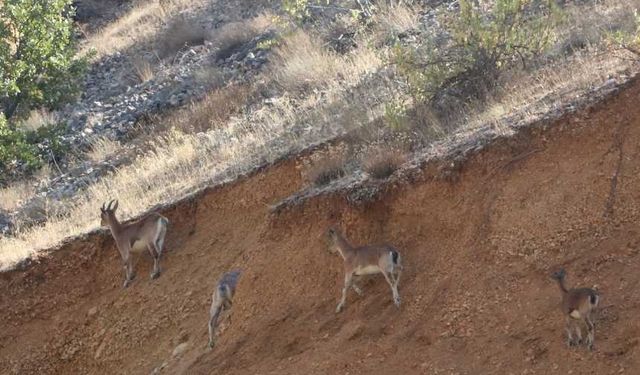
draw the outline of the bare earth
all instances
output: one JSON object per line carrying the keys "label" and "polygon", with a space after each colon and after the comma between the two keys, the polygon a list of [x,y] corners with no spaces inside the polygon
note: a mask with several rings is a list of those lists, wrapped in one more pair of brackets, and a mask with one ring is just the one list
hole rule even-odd
{"label": "bare earth", "polygon": [[[319,197],[277,215],[268,215],[268,206],[302,188],[296,160],[286,161],[253,176],[162,212],[171,220],[161,278],[149,281],[152,262],[146,253],[137,257],[137,278],[130,288],[122,290],[123,275],[118,253],[109,235],[94,235],[71,244],[26,269],[0,274],[0,373],[41,374],[149,374],[155,370],[167,374],[526,374],[589,374],[638,373],[640,369],[640,255],[640,81],[593,109],[497,143],[469,159],[457,171],[429,164],[412,184],[396,184],[380,201],[353,208],[339,195]],[[334,314],[342,282],[341,259],[328,252],[322,233],[332,223],[339,223],[353,243],[390,242],[401,250],[406,268],[399,288],[404,304],[397,310],[382,276],[363,282],[364,298],[350,292],[344,313]],[[594,286],[603,294],[596,322],[595,352],[565,347],[559,292],[548,274],[559,265],[567,268],[569,286]],[[243,270],[231,316],[222,319],[217,348],[208,350],[206,326],[211,293],[220,273],[235,267]]]}

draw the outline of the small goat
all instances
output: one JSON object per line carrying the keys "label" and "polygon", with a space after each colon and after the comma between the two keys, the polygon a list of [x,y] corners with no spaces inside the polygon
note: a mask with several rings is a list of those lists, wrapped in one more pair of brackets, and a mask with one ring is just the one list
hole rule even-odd
{"label": "small goat", "polygon": [[[584,322],[588,331],[586,344],[590,350],[593,350],[593,346],[595,331],[595,327],[591,317],[591,313],[598,305],[600,298],[599,294],[594,290],[590,288],[583,288],[567,289],[565,284],[566,272],[563,268],[553,274],[552,278],[556,280],[562,294],[562,310],[565,315],[566,324],[565,328],[567,333],[567,346],[579,345],[582,341],[581,322]],[[574,331],[578,340],[574,340]]]}
{"label": "small goat", "polygon": [[363,295],[362,290],[353,282],[353,277],[372,274],[382,273],[391,288],[394,302],[396,306],[400,307],[400,297],[398,291],[398,285],[403,267],[401,263],[401,258],[399,252],[391,246],[387,245],[371,245],[358,247],[354,247],[349,244],[339,231],[334,228],[329,228],[328,234],[332,242],[332,248],[338,251],[344,260],[344,264],[345,274],[341,300],[336,308],[336,313],[339,313],[345,305],[346,295],[349,288],[353,288],[358,295]]}
{"label": "small goat", "polygon": [[218,282],[215,290],[212,296],[212,302],[210,310],[210,317],[208,325],[209,335],[209,347],[213,348],[215,344],[214,331],[219,317],[222,311],[230,309],[232,305],[236,288],[241,271],[237,270],[234,270],[223,275]]}
{"label": "small goat", "polygon": [[168,223],[168,219],[161,215],[156,213],[151,214],[131,223],[123,224],[118,221],[114,213],[118,207],[118,201],[113,200],[107,205],[103,204],[101,208],[101,225],[109,227],[124,264],[125,274],[125,281],[123,287],[125,288],[130,284],[134,277],[131,255],[132,249],[137,242],[141,242],[146,246],[154,261],[154,268],[151,274],[151,279],[155,279],[160,276],[160,267],[159,263],[163,248],[164,240]]}

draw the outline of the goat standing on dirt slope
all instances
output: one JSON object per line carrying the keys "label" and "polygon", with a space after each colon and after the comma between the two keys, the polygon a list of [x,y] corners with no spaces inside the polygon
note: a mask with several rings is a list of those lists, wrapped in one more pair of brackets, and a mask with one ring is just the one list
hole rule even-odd
{"label": "goat standing on dirt slope", "polygon": [[[598,293],[594,290],[590,288],[583,288],[567,289],[565,285],[566,272],[563,268],[553,274],[552,278],[556,280],[562,294],[562,310],[565,315],[567,338],[567,346],[579,345],[582,341],[582,334],[581,321],[586,325],[588,333],[586,343],[590,351],[593,350],[593,346],[595,331],[595,326],[591,318],[592,311],[597,307],[600,298]],[[578,340],[574,340],[574,331]]]}
{"label": "goat standing on dirt slope", "polygon": [[146,246],[154,261],[154,268],[151,274],[151,279],[155,279],[160,276],[160,267],[159,262],[163,248],[164,240],[167,229],[168,219],[161,215],[156,213],[150,214],[136,221],[125,224],[120,223],[115,216],[115,212],[118,207],[118,201],[112,208],[113,199],[106,207],[104,203],[101,208],[101,225],[109,227],[124,264],[125,274],[125,281],[123,287],[125,288],[130,284],[134,277],[131,255],[132,248],[136,242],[141,242]]}
{"label": "goat standing on dirt slope", "polygon": [[353,281],[353,277],[372,274],[382,273],[391,288],[394,303],[398,308],[400,305],[400,297],[398,291],[398,285],[402,268],[400,254],[396,249],[388,245],[371,245],[358,247],[354,247],[349,244],[339,231],[334,228],[329,228],[328,233],[332,243],[330,250],[334,249],[338,251],[344,260],[344,264],[345,274],[341,300],[337,306],[336,313],[340,312],[345,305],[347,290],[352,287],[358,295],[363,295],[362,291]]}
{"label": "goat standing on dirt slope", "polygon": [[212,302],[210,310],[210,317],[208,325],[209,335],[209,347],[213,348],[215,344],[214,331],[219,317],[222,311],[230,309],[232,305],[236,288],[241,271],[235,270],[224,274],[218,282],[212,297]]}

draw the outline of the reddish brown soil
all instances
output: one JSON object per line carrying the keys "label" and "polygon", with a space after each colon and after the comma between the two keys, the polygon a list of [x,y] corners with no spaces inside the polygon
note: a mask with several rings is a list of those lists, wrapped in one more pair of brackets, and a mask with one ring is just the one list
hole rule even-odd
{"label": "reddish brown soil", "polygon": [[[26,269],[0,275],[0,373],[149,374],[155,369],[161,373],[290,374],[426,373],[431,374],[518,374],[531,373],[586,374],[639,373],[640,369],[640,255],[640,83],[635,83],[615,97],[584,113],[497,143],[466,161],[460,170],[444,172],[436,165],[427,166],[419,181],[393,187],[381,201],[353,208],[339,195],[318,197],[274,217],[268,214],[268,206],[302,188],[295,161],[286,161],[250,178],[210,192],[164,212],[171,221],[163,274],[157,281],[148,280],[152,262],[146,254],[139,257],[136,282],[123,291],[120,260],[111,238],[100,234],[67,246]],[[339,223],[354,243],[389,241],[401,249],[406,267],[400,289],[404,305],[396,310],[384,280],[377,276],[364,283],[365,297],[349,296],[345,312],[334,314],[342,282],[340,258],[327,252],[321,234],[330,223]],[[598,316],[595,352],[565,347],[558,289],[549,277],[550,271],[560,265],[568,269],[570,285],[596,286],[603,296]],[[208,351],[206,325],[211,293],[219,274],[234,267],[244,270],[230,318],[223,318],[217,348]],[[182,343],[183,352],[174,356],[172,351]]]}

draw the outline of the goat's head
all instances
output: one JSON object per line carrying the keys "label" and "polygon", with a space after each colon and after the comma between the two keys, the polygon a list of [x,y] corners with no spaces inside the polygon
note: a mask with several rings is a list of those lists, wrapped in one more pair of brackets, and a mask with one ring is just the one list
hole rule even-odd
{"label": "goat's head", "polygon": [[332,226],[327,229],[327,230],[325,234],[325,240],[327,241],[328,245],[328,251],[332,253],[336,252],[336,248],[340,234],[338,230],[333,226]]}
{"label": "goat's head", "polygon": [[118,201],[116,200],[112,200],[107,204],[103,204],[101,208],[100,207],[101,213],[101,226],[105,226],[109,225],[109,223],[113,221],[115,217],[115,212],[118,207]]}
{"label": "goat's head", "polygon": [[555,272],[551,275],[552,279],[559,281],[562,281],[566,276],[566,272],[564,268],[561,268],[561,269]]}

